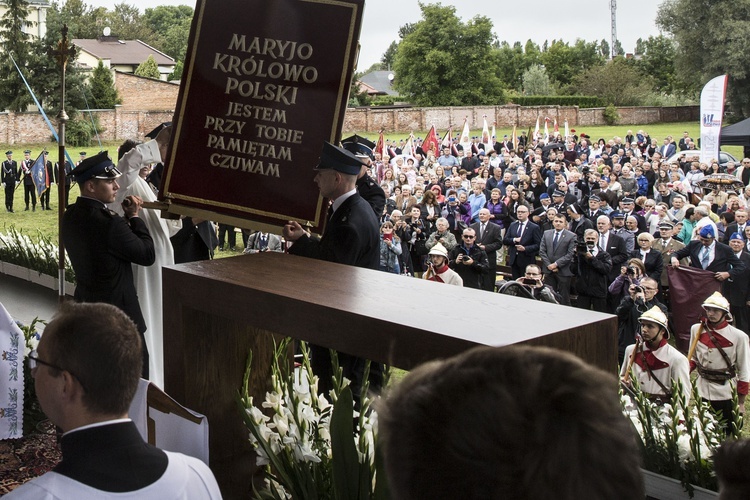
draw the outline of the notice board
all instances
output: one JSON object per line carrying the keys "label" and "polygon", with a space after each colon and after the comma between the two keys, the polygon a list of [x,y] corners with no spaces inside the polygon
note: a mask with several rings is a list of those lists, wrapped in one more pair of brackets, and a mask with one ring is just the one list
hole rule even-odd
{"label": "notice board", "polygon": [[294,219],[316,232],[322,232],[327,207],[313,181],[314,173],[324,141],[336,143],[340,138],[357,52],[364,0],[199,0],[196,6],[175,117],[171,141],[158,199],[168,202],[170,213],[196,216],[244,227],[277,228]]}

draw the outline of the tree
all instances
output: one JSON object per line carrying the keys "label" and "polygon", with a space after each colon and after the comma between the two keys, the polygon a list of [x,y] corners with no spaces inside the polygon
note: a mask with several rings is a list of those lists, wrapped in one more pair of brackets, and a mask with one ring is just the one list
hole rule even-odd
{"label": "tree", "polygon": [[606,39],[602,39],[600,42],[599,46],[600,48],[599,52],[601,56],[605,59],[609,59],[611,57],[611,53],[610,46]]}
{"label": "tree", "polygon": [[540,59],[550,77],[556,83],[561,86],[565,86],[571,83],[574,77],[592,67],[602,65],[604,61],[596,42],[588,42],[578,39],[572,47],[566,42],[553,40],[547,51],[542,52]]}
{"label": "tree", "polygon": [[114,85],[112,75],[109,69],[105,67],[101,59],[94,70],[89,83],[89,90],[92,97],[90,104],[93,109],[109,109],[114,108],[116,104],[120,104],[121,100]]}
{"label": "tree", "polygon": [[103,27],[102,22],[106,13],[106,8],[100,7],[95,9],[87,5],[81,0],[67,0],[64,4],[60,5],[55,2],[51,3],[51,8],[47,10],[46,25],[47,23],[47,31],[59,34],[64,24],[68,26],[68,35],[70,39],[76,38],[91,39],[101,35]]}
{"label": "tree", "polygon": [[538,57],[538,52],[534,52],[530,55],[525,53],[523,48],[520,42],[515,42],[512,47],[504,40],[497,48],[493,49],[490,57],[491,65],[494,69],[497,76],[505,88],[520,91],[523,89],[523,73],[533,65]]}
{"label": "tree", "polygon": [[185,4],[180,6],[162,6],[146,9],[143,18],[146,23],[155,34],[157,39],[152,45],[178,61],[184,61],[194,10]]}
{"label": "tree", "polygon": [[123,40],[139,40],[150,45],[154,46],[158,44],[158,37],[149,25],[144,21],[143,17],[140,13],[138,7],[124,3],[120,3],[115,5],[114,11],[108,11],[104,20],[105,26],[109,26],[113,35],[117,36]]}
{"label": "tree", "polygon": [[639,39],[640,51],[641,57],[635,61],[636,66],[640,72],[644,75],[650,76],[654,81],[655,89],[661,93],[671,94],[674,91],[675,71],[674,63],[676,48],[673,40],[660,34],[658,37],[650,36],[646,41]]}
{"label": "tree", "polygon": [[24,33],[23,28],[30,13],[29,5],[26,0],[5,0],[7,10],[0,20],[0,47],[2,47],[2,54],[0,58],[0,70],[4,76],[0,81],[0,109],[8,109],[14,111],[23,111],[33,101],[16,68],[16,64],[24,74],[28,76],[28,61],[32,46],[28,35]]}
{"label": "tree", "polygon": [[676,85],[686,92],[698,93],[709,80],[723,74],[729,75],[727,89],[727,100],[735,113],[744,117],[750,116],[750,61],[747,56],[750,50],[750,0],[668,0],[660,5],[656,21],[658,26],[667,33],[672,35],[676,44],[675,63]]}
{"label": "tree", "polygon": [[612,104],[616,106],[630,106],[639,104],[650,94],[652,87],[649,78],[644,76],[631,64],[623,57],[619,56],[603,65],[593,67],[577,76],[570,87],[579,94],[597,96],[601,98],[608,104]]}
{"label": "tree", "polygon": [[149,55],[148,59],[140,64],[136,69],[134,75],[144,77],[158,79],[161,77],[158,66],[153,56],[154,55]]}
{"label": "tree", "polygon": [[553,95],[554,91],[549,77],[543,65],[534,65],[524,72],[522,79],[523,79],[523,91],[525,95]]}
{"label": "tree", "polygon": [[384,53],[381,58],[381,69],[386,70],[390,69],[393,66],[398,48],[398,42],[392,41],[391,43]]}
{"label": "tree", "polygon": [[491,20],[484,16],[476,16],[465,24],[458,18],[454,6],[428,5],[420,4],[423,19],[410,26],[409,30],[401,28],[405,35],[399,44],[394,63],[395,80],[393,87],[417,105],[430,106],[493,104],[505,102],[500,80],[487,63],[494,39]]}

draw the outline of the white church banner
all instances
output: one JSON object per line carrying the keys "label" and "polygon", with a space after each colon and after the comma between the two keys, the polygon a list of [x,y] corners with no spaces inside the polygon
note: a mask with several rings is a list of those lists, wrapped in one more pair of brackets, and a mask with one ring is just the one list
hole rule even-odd
{"label": "white church banner", "polygon": [[714,159],[719,159],[719,149],[720,133],[722,125],[727,81],[727,75],[721,75],[709,81],[704,87],[701,93],[700,106],[701,125],[700,130],[700,161],[709,164]]}

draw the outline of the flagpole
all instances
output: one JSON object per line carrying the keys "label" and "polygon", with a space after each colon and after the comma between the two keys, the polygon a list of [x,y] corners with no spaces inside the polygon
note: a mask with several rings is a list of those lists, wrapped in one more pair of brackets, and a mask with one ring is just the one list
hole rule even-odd
{"label": "flagpole", "polygon": [[61,100],[60,111],[57,117],[59,125],[59,133],[58,148],[59,152],[58,171],[58,199],[59,255],[59,262],[58,273],[59,287],[58,300],[62,303],[65,299],[65,251],[62,230],[62,220],[65,210],[66,180],[65,126],[69,118],[65,110],[66,65],[69,59],[75,56],[75,48],[68,41],[68,26],[64,24],[61,31],[62,36],[56,50],[50,50],[49,54],[56,58],[58,64],[61,68]]}

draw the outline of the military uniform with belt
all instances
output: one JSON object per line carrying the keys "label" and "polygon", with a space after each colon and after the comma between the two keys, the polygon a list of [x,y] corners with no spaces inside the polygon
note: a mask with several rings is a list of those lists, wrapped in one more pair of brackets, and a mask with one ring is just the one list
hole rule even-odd
{"label": "military uniform with belt", "polygon": [[19,176],[18,165],[16,161],[12,159],[13,151],[7,151],[6,154],[7,160],[2,163],[2,167],[0,171],[0,183],[2,183],[5,189],[5,206],[7,211],[13,213],[13,202],[16,185],[19,183]]}

